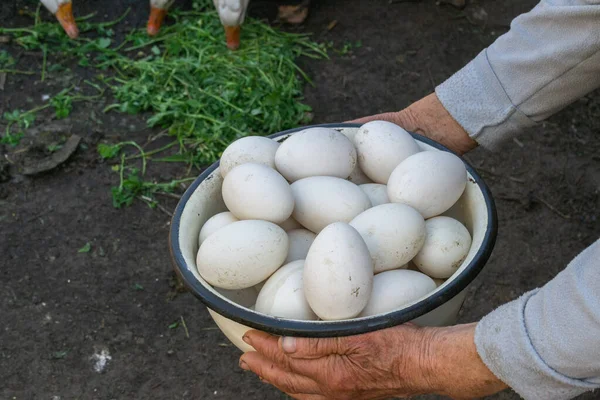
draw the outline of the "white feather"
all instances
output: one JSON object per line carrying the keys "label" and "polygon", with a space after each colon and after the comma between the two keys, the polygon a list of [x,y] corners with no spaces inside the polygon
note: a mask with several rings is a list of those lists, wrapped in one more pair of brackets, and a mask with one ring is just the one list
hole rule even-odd
{"label": "white feather", "polygon": [[176,0],[150,0],[151,7],[152,6],[153,6],[157,8],[166,10],[170,8],[170,7],[174,2]]}
{"label": "white feather", "polygon": [[54,14],[58,11],[59,5],[64,3],[68,3],[72,0],[41,0],[41,3],[53,14]]}
{"label": "white feather", "polygon": [[225,26],[239,26],[243,24],[249,1],[250,0],[212,0],[215,6],[220,17],[221,23]]}

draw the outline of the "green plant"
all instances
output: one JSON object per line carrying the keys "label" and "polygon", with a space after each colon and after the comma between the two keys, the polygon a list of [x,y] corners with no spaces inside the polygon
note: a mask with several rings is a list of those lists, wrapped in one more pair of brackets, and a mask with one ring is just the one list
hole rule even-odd
{"label": "green plant", "polygon": [[361,42],[360,40],[353,43],[351,42],[346,42],[339,51],[340,54],[345,55],[350,53],[355,49],[362,47],[362,40]]}
{"label": "green plant", "polygon": [[62,144],[54,143],[51,144],[47,146],[47,150],[51,153],[53,153],[61,149],[63,146]]}
{"label": "green plant", "polygon": [[[154,198],[154,194],[159,193],[173,193],[178,186],[195,178],[187,178],[160,183],[152,181],[147,181],[142,178],[140,171],[136,168],[125,167],[123,162],[115,169],[120,173],[119,186],[111,188],[113,203],[114,208],[119,208],[131,205],[136,198],[140,198],[144,201],[151,207],[156,207],[156,202]],[[123,155],[122,161],[125,159]]]}
{"label": "green plant", "polygon": [[71,89],[67,89],[62,91],[55,96],[50,100],[50,103],[55,110],[55,114],[57,119],[62,119],[68,117],[70,114],[72,109],[73,97],[68,94]]}
{"label": "green plant", "polygon": [[1,49],[0,54],[0,68],[5,68],[13,66],[15,62],[14,58],[6,51]]}
{"label": "green plant", "polygon": [[[18,145],[21,139],[24,135],[23,131],[29,128],[35,122],[35,112],[18,110],[14,110],[11,112],[6,112],[3,114],[3,118],[7,123],[5,135],[0,138],[0,143],[14,146]],[[16,133],[11,130],[13,126],[17,127]]]}
{"label": "green plant", "polygon": [[88,253],[91,249],[91,245],[88,241],[85,245],[78,250],[78,253]]}

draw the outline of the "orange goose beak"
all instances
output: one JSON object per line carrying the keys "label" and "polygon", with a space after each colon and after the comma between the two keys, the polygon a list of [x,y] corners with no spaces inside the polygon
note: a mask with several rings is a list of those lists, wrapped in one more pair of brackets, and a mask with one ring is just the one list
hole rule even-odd
{"label": "orange goose beak", "polygon": [[237,50],[240,45],[240,38],[241,26],[224,26],[226,38],[227,46],[230,50]]}
{"label": "orange goose beak", "polygon": [[79,31],[75,22],[72,11],[72,3],[68,2],[60,5],[55,15],[57,19],[69,37],[73,39],[77,38],[79,34]]}
{"label": "orange goose beak", "polygon": [[147,26],[147,31],[150,36],[154,36],[157,35],[165,18],[167,14],[167,9],[162,9],[152,6],[151,8],[151,12]]}

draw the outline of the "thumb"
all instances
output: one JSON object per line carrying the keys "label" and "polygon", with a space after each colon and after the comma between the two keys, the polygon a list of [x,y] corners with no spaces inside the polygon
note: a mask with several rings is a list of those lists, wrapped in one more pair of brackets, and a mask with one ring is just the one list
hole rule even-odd
{"label": "thumb", "polygon": [[347,338],[342,337],[330,338],[307,338],[281,337],[279,340],[279,346],[285,354],[293,358],[303,358],[307,359],[323,357],[334,354],[345,354],[348,348],[347,343]]}

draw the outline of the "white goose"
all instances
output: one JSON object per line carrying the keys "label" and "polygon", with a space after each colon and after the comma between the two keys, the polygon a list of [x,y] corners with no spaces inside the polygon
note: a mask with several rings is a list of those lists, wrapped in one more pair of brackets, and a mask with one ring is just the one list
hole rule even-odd
{"label": "white goose", "polygon": [[236,50],[240,44],[240,36],[241,26],[244,21],[248,6],[249,0],[212,0],[215,6],[219,15],[221,23],[224,27],[225,31],[227,46],[229,49]]}
{"label": "white goose", "polygon": [[[243,24],[248,7],[249,0],[213,0],[213,1],[225,30],[227,44],[228,48],[234,50],[238,48],[240,44],[240,37],[241,25]],[[278,15],[277,19],[282,22],[293,24],[300,24],[306,19],[311,1],[307,0],[282,1],[272,0],[278,9]]]}
{"label": "white goose", "polygon": [[79,36],[79,31],[75,22],[72,11],[72,4],[71,0],[41,0],[41,2],[51,13],[55,15],[57,19],[67,34],[71,38],[75,38]]}

